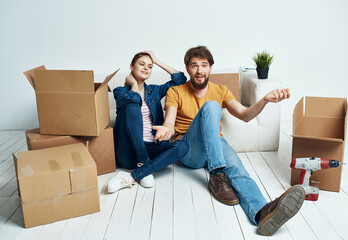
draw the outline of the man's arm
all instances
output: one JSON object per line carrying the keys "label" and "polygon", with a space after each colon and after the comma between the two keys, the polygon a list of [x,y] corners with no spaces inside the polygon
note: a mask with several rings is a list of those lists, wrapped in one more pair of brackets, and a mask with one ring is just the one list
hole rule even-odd
{"label": "man's arm", "polygon": [[281,101],[284,99],[290,98],[290,93],[289,89],[285,88],[287,89],[277,89],[272,91],[266,95],[256,103],[251,106],[248,108],[245,107],[237,101],[236,100],[232,100],[227,103],[226,108],[228,109],[229,113],[238,118],[246,122],[248,122],[257,116],[263,109],[267,103],[271,102],[276,103]]}
{"label": "man's arm", "polygon": [[160,141],[164,140],[168,140],[174,135],[175,131],[174,129],[177,112],[177,108],[173,106],[168,106],[167,108],[166,106],[165,120],[162,126],[153,126],[152,128],[158,131],[156,133],[155,139]]}

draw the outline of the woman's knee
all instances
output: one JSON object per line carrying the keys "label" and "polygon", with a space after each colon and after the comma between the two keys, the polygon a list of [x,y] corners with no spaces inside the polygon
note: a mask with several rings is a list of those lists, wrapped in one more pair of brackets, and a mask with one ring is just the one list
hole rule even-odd
{"label": "woman's knee", "polygon": [[178,151],[178,153],[180,156],[181,157],[185,156],[188,152],[189,150],[189,144],[186,142],[182,140],[177,140],[179,141],[174,142],[176,150]]}

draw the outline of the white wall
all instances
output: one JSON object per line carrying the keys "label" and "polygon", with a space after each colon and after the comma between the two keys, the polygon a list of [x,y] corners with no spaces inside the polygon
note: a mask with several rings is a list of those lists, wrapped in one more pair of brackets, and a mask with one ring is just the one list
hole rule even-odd
{"label": "white wall", "polygon": [[275,55],[274,62],[269,73],[281,80],[284,86],[292,88],[292,99],[282,103],[282,119],[291,119],[293,106],[303,96],[315,96],[348,97],[348,78],[346,72],[348,64],[348,0],[297,0],[289,1],[271,0],[217,1],[189,0],[165,1],[161,0],[151,1],[136,0],[128,1],[103,0],[99,1],[85,0],[74,1],[64,0],[57,1],[49,0],[0,0],[0,59],[1,87],[0,102],[1,106],[0,129],[26,129],[38,126],[34,92],[23,74],[24,71],[43,64],[50,69],[91,69],[99,73],[110,73],[118,66],[124,71],[128,71],[130,60],[136,52],[146,49],[152,49],[162,61],[184,71],[183,57],[186,50],[192,46],[205,45],[213,52],[217,68],[234,67],[251,64],[251,57],[257,51],[266,49]]}

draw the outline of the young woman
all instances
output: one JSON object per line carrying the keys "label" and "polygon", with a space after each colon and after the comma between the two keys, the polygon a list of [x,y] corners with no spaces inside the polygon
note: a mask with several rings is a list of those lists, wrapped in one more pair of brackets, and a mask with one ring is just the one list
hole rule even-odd
{"label": "young woman", "polygon": [[[108,191],[112,193],[126,187],[131,187],[137,183],[144,187],[152,187],[154,184],[154,179],[152,173],[162,169],[178,160],[188,152],[188,146],[186,142],[182,141],[178,141],[171,143],[156,136],[171,135],[170,129],[162,125],[164,121],[161,100],[166,94],[168,89],[172,86],[180,85],[186,82],[186,78],[184,74],[161,62],[157,59],[153,52],[149,51],[145,51],[135,55],[130,65],[131,73],[126,78],[124,87],[118,87],[113,90],[116,106],[117,113],[116,122],[114,129],[114,138],[117,167],[121,167],[129,169],[134,169],[130,174],[126,172],[120,171],[109,181],[108,187]],[[147,85],[145,82],[151,75],[153,63],[160,67],[171,75],[171,80],[162,85]]]}

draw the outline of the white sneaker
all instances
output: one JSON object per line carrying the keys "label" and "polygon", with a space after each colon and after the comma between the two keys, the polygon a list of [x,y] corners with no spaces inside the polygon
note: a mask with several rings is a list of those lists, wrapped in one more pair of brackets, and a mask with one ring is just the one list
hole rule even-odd
{"label": "white sneaker", "polygon": [[119,171],[115,176],[111,178],[108,184],[108,191],[109,193],[113,193],[121,189],[126,188],[130,188],[136,184],[136,182],[133,182],[133,180],[129,172]]}
{"label": "white sneaker", "polygon": [[145,188],[150,188],[154,186],[154,178],[152,174],[149,175],[140,180],[140,185]]}

